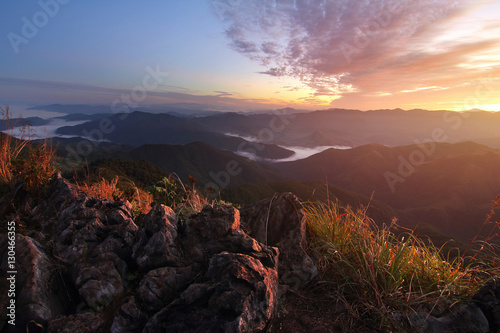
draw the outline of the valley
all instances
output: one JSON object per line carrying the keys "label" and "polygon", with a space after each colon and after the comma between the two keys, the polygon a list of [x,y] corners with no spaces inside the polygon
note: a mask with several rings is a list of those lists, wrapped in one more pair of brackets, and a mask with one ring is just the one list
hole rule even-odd
{"label": "valley", "polygon": [[[72,161],[71,168],[66,168],[67,172],[86,161],[93,161],[104,158],[125,161],[148,161],[167,174],[174,173],[185,182],[189,176],[197,178],[197,185],[235,203],[246,203],[271,195],[275,192],[292,191],[304,200],[324,200],[336,198],[349,205],[368,205],[378,219],[378,223],[390,224],[393,217],[406,227],[429,226],[451,237],[470,239],[475,236],[491,208],[491,202],[500,192],[500,152],[497,148],[496,128],[500,128],[500,113],[474,112],[458,114],[448,112],[415,110],[410,111],[384,110],[362,112],[351,110],[334,110],[305,113],[278,110],[267,114],[249,114],[223,113],[180,117],[170,114],[155,114],[136,111],[130,114],[71,116],[71,120],[87,120],[81,124],[59,127],[55,133],[73,138],[54,137],[60,155],[67,161]],[[108,133],[97,133],[103,121],[110,124]],[[369,124],[375,121],[384,125],[374,127]],[[303,155],[294,154],[294,148]],[[330,189],[326,196],[325,187]]]}

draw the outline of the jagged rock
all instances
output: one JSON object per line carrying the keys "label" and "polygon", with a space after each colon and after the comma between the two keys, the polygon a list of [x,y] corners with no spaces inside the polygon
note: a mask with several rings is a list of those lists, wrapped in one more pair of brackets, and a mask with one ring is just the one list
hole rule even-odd
{"label": "jagged rock", "polygon": [[[44,218],[40,235],[47,250],[29,237],[20,236],[18,267],[23,266],[26,273],[18,276],[18,284],[23,286],[17,295],[31,304],[26,311],[18,302],[17,319],[35,320],[30,331],[48,328],[48,332],[102,332],[110,330],[114,332],[146,332],[187,330],[203,332],[259,332],[269,326],[277,306],[278,280],[278,249],[260,243],[241,229],[239,211],[230,205],[207,206],[199,213],[180,223],[172,210],[164,206],[155,207],[143,218],[141,229],[134,224],[131,204],[127,202],[115,202],[90,198],[58,175],[50,184],[51,192],[23,217],[30,221]],[[64,276],[63,290],[55,281],[58,276]],[[5,241],[0,237],[0,249],[5,249]]]}
{"label": "jagged rock", "polygon": [[149,271],[147,275],[142,280],[138,289],[137,294],[139,299],[142,303],[147,311],[153,313],[157,312],[177,298],[184,289],[189,285],[199,272],[199,267],[190,266],[182,268],[172,267],[164,267]]}
{"label": "jagged rock", "polygon": [[[193,284],[181,294],[180,298],[175,301],[152,317],[142,332],[259,332],[265,329],[275,312],[278,286],[278,280],[276,266],[264,266],[261,261],[248,255],[243,254],[223,252],[212,257],[205,278],[208,280],[204,283]],[[268,262],[277,264],[278,251],[271,248],[266,248],[265,253],[269,258]]]}
{"label": "jagged rock", "polygon": [[262,246],[254,239],[241,230],[240,225],[240,214],[238,210],[231,206],[225,204],[214,207],[210,206],[205,206],[200,213],[192,216],[185,222],[182,245],[185,258],[189,262],[205,262],[214,254],[226,251],[245,253],[257,253],[262,251]]}
{"label": "jagged rock", "polygon": [[120,308],[117,313],[113,321],[110,331],[112,333],[140,333],[146,324],[148,319],[146,315],[141,311],[137,305],[134,297],[130,297]]}
{"label": "jagged rock", "polygon": [[97,262],[95,266],[85,265],[78,272],[75,284],[81,296],[91,308],[97,309],[101,306],[105,306],[111,302],[114,298],[122,293],[124,289],[121,276],[120,275],[111,261],[106,261],[102,262]]}
{"label": "jagged rock", "polygon": [[131,249],[135,242],[135,235],[138,229],[132,219],[132,208],[128,202],[113,202],[106,200],[100,200],[87,197],[78,200],[62,211],[61,215],[57,223],[56,249],[60,253],[62,258],[69,262],[75,262],[85,258],[97,257],[100,253],[113,252],[120,256],[123,260],[128,261],[132,253]]}
{"label": "jagged rock", "polygon": [[61,257],[69,263],[73,281],[81,296],[91,308],[97,309],[110,303],[114,298],[122,293],[124,289],[123,283],[128,267],[126,263],[131,261],[132,249],[135,242],[135,235],[138,229],[132,219],[132,206],[127,202],[114,202],[86,197],[83,197],[70,205],[62,212],[58,222],[58,234],[55,246]]}
{"label": "jagged rock", "polygon": [[488,321],[484,314],[479,307],[473,304],[468,304],[464,302],[460,302],[454,306],[444,315],[437,318],[424,312],[414,313],[409,317],[410,322],[419,332],[426,333],[461,333],[465,332],[470,333],[485,333],[490,332]]}
{"label": "jagged rock", "polygon": [[457,304],[447,311],[444,315],[437,318],[423,313],[412,314],[409,319],[413,326],[419,329],[420,332],[429,332],[433,333],[442,332],[498,332],[500,329],[500,278],[497,277],[484,284],[470,299]]}
{"label": "jagged rock", "polygon": [[[60,173],[56,173],[47,190],[48,197],[33,209],[32,214],[36,216],[39,215],[46,217],[56,216],[67,206],[71,203],[84,196],[83,192],[73,185],[67,180],[62,177]],[[45,233],[51,230],[53,226],[53,222],[49,219],[40,219],[40,223]]]}
{"label": "jagged rock", "polygon": [[307,254],[305,250],[306,246],[306,215],[302,205],[296,196],[291,193],[284,193],[272,198],[263,200],[245,207],[241,211],[241,218],[243,229],[252,237],[264,244],[277,247],[280,251],[280,261],[279,276],[281,281],[292,288],[296,289],[302,287],[316,277],[318,273],[317,269],[312,260]]}
{"label": "jagged rock", "polygon": [[133,249],[133,257],[140,271],[145,271],[178,263],[180,255],[176,242],[177,236],[178,219],[172,209],[163,205],[153,207],[143,220],[143,226],[139,231],[137,235],[137,241]]}
{"label": "jagged rock", "polygon": [[[47,256],[43,248],[37,241],[25,236],[18,234],[16,238],[15,249],[15,269],[17,273],[13,274],[16,288],[15,290],[16,310],[16,327],[25,327],[28,322],[33,321],[33,326],[46,327],[47,321],[59,315],[67,313],[69,308],[71,291],[65,289],[65,284],[62,280],[61,268],[52,260]],[[6,235],[0,235],[0,253],[3,260],[0,271],[5,272],[13,270],[7,268],[7,239]],[[0,317],[2,321],[7,317],[5,313],[7,306],[3,303],[0,312]],[[1,298],[8,301],[7,290],[2,290],[2,296]],[[1,274],[0,278],[3,285],[7,278],[7,274]],[[6,282],[5,287],[8,287]]]}
{"label": "jagged rock", "polygon": [[55,319],[50,321],[48,325],[48,333],[102,333],[106,332],[105,328],[106,326],[106,322],[102,314],[98,313],[83,313],[85,314],[72,315],[65,317],[59,317]]}
{"label": "jagged rock", "polygon": [[500,331],[500,278],[497,277],[488,282],[480,288],[480,290],[472,297],[472,301],[481,309],[488,321],[489,325],[490,331],[495,332]]}

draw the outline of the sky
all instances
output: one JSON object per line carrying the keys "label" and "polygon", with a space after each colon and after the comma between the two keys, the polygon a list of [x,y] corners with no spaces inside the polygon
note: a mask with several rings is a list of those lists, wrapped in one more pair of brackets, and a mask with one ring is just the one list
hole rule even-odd
{"label": "sky", "polygon": [[396,108],[463,111],[475,108],[492,111],[500,111],[500,0],[188,0],[115,1],[105,0],[41,0],[37,1],[1,0],[0,8],[0,105],[89,104],[109,105],[111,111],[120,107],[177,103],[195,103],[221,110],[239,111],[288,107],[307,109],[347,108],[364,110]]}

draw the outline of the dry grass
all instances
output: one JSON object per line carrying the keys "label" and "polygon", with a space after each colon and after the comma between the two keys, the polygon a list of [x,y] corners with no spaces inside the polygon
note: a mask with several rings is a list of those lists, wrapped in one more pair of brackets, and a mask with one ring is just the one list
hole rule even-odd
{"label": "dry grass", "polygon": [[[29,134],[29,125],[25,124],[20,124],[20,119],[14,120],[9,111],[9,107],[7,106],[0,109],[2,117],[2,123],[9,133],[0,135],[0,182],[5,185],[12,187],[16,181],[21,181],[28,192],[39,196],[56,170],[56,157],[55,150],[52,146],[50,140],[46,139],[42,144],[33,143],[30,139]],[[17,128],[18,139],[14,138],[14,128]]]}
{"label": "dry grass", "polygon": [[84,181],[83,185],[79,185],[79,188],[83,191],[89,196],[100,199],[116,201],[119,200],[123,200],[124,196],[123,192],[117,187],[118,179],[118,175],[111,182],[103,178],[98,182],[91,183],[88,181]]}
{"label": "dry grass", "polygon": [[93,182],[89,180],[91,178],[88,174],[86,179],[82,185],[76,185],[89,196],[99,199],[112,200],[112,201],[127,200],[131,203],[135,215],[146,214],[150,211],[153,198],[151,194],[137,187],[133,182],[126,180],[127,188],[120,188],[119,184],[119,177],[117,176],[112,180],[109,181],[102,177],[100,181]]}
{"label": "dry grass", "polygon": [[393,231],[397,225],[379,227],[365,215],[366,210],[354,211],[348,207],[344,209],[337,204],[310,204],[306,206],[308,231],[311,239],[311,249],[320,259],[319,263],[321,274],[314,287],[322,289],[318,294],[328,300],[340,300],[349,311],[349,318],[358,318],[360,321],[351,321],[342,324],[352,330],[360,323],[374,330],[401,330],[402,321],[394,319],[393,313],[399,313],[404,317],[415,311],[437,311],[449,306],[456,301],[471,294],[485,282],[493,272],[489,271],[484,263],[470,262],[466,267],[461,257],[449,262],[438,248],[419,239],[410,231],[397,237]]}
{"label": "dry grass", "polygon": [[0,107],[3,127],[8,129],[7,135],[3,134],[0,134],[0,181],[4,184],[9,184],[12,180],[13,176],[12,171],[12,164],[18,157],[21,152],[28,143],[29,141],[23,136],[27,131],[25,125],[20,131],[22,137],[17,140],[13,138],[14,131],[17,121],[13,119],[9,111],[9,106]]}

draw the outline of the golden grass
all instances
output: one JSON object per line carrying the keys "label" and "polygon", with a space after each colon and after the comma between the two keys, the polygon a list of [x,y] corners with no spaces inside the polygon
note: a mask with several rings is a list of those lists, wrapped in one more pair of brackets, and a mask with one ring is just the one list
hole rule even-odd
{"label": "golden grass", "polygon": [[430,312],[450,305],[454,302],[473,293],[493,274],[484,263],[474,262],[465,267],[463,259],[459,257],[449,262],[443,253],[431,243],[424,243],[410,231],[398,236],[392,231],[399,227],[395,224],[379,228],[366,214],[365,210],[353,211],[350,207],[344,208],[335,203],[325,204],[306,204],[307,225],[311,248],[320,258],[320,278],[317,283],[328,286],[323,292],[333,299],[342,300],[346,303],[353,318],[366,319],[374,329],[394,329],[399,323],[392,319],[394,311],[407,316],[410,312],[421,310]]}
{"label": "golden grass", "polygon": [[119,200],[123,200],[124,196],[123,192],[117,187],[118,179],[117,175],[113,180],[109,181],[103,178],[98,182],[91,183],[88,181],[84,181],[83,185],[79,185],[79,188],[83,191],[89,196],[100,199],[116,201]]}
{"label": "golden grass", "polygon": [[[18,140],[13,138],[15,122],[12,118],[8,106],[0,107],[2,119],[2,125],[9,130],[7,134],[0,134],[0,181],[4,184],[9,184],[13,178],[12,169],[12,164],[17,158],[29,141],[26,138],[22,137]],[[25,126],[21,131],[22,134],[26,133]]]}
{"label": "golden grass", "polygon": [[[11,116],[8,106],[0,107],[2,118],[2,123],[9,133],[0,135],[0,183],[11,186],[17,181],[21,181],[30,194],[40,195],[45,186],[56,171],[56,151],[52,146],[50,140],[47,139],[41,144],[34,143],[29,140],[29,124],[23,124],[19,126],[19,120],[14,120]],[[18,128],[18,139],[14,138],[14,128]]]}

